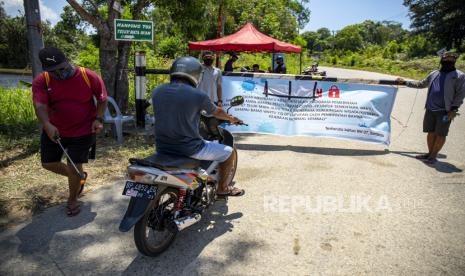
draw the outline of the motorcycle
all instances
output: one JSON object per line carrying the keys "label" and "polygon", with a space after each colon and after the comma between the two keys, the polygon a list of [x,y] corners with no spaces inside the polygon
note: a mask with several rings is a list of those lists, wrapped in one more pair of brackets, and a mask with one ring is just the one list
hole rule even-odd
{"label": "motorcycle", "polygon": [[[134,225],[134,239],[137,249],[144,255],[154,257],[165,251],[172,243],[179,232],[200,221],[202,217],[202,213],[217,200],[216,193],[219,178],[218,173],[219,161],[203,161],[181,156],[168,155],[159,153],[143,159],[129,158],[130,164],[127,169],[127,179],[123,191],[123,195],[131,197],[125,214],[119,226],[119,231],[128,232]],[[204,138],[210,140],[218,140],[219,143],[230,146],[236,151],[234,144],[234,138],[230,132],[220,126],[224,121],[206,123],[202,120],[200,131]],[[244,100],[243,96],[236,96],[229,103],[229,109],[243,104]],[[233,167],[227,176],[231,184],[237,168],[237,153]]]}
{"label": "motorcycle", "polygon": [[309,75],[322,76],[326,76],[326,71],[319,71],[318,68],[318,63],[315,62],[311,67],[306,67],[302,73],[304,75]]}

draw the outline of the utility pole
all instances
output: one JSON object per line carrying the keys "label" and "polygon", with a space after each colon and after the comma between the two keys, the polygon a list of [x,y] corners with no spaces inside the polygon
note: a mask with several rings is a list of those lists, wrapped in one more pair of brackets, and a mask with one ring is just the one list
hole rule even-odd
{"label": "utility pole", "polygon": [[[219,0],[218,20],[217,21],[217,38],[220,38],[224,36],[224,2],[223,0]],[[216,57],[216,67],[219,68],[221,67],[221,53],[222,52],[218,51]]]}
{"label": "utility pole", "polygon": [[33,78],[39,74],[42,70],[41,64],[38,56],[39,52],[44,46],[42,38],[42,33],[40,13],[39,2],[38,0],[24,0],[24,6],[26,19],[28,44],[29,56],[32,66]]}

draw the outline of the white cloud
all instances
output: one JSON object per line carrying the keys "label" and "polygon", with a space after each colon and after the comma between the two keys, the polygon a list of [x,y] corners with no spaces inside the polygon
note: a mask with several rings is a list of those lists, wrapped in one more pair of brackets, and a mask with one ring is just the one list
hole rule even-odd
{"label": "white cloud", "polygon": [[[43,0],[39,0],[39,3],[41,15],[41,19],[44,20],[48,20],[54,25],[58,22],[60,18],[58,13],[51,8],[45,5]],[[7,14],[14,16],[18,15],[18,11],[23,14],[24,14],[24,9],[23,0],[7,0],[2,2],[4,2],[4,7]]]}
{"label": "white cloud", "polygon": [[44,4],[42,0],[39,0],[41,15],[42,20],[48,20],[54,25],[58,22],[60,18],[59,14]]}
{"label": "white cloud", "polygon": [[23,1],[21,0],[9,0],[7,1],[3,1],[4,5],[2,6],[4,7],[7,14],[12,15],[14,15],[13,16],[18,14],[18,10],[20,10],[22,13],[24,9],[23,6]]}

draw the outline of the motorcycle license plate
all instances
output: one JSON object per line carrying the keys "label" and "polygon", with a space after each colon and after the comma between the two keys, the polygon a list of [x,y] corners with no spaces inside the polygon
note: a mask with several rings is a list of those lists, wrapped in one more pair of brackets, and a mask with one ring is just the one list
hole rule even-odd
{"label": "motorcycle license plate", "polygon": [[126,196],[130,196],[131,197],[149,199],[151,200],[155,198],[158,188],[157,186],[133,182],[134,181],[126,181],[126,183],[122,194]]}

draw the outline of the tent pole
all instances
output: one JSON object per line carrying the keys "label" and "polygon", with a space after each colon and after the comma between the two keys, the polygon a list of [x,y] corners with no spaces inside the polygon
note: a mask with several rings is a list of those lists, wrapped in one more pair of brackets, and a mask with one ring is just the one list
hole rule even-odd
{"label": "tent pole", "polygon": [[300,52],[300,68],[299,75],[302,74],[302,52]]}

